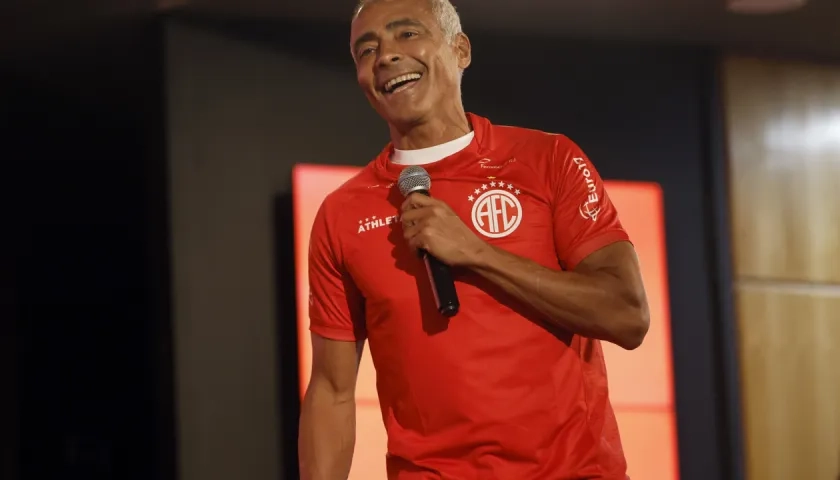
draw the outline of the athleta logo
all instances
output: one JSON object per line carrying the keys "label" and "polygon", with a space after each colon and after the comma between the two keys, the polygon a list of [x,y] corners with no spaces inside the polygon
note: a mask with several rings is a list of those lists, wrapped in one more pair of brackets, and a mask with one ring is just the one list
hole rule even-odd
{"label": "athleta logo", "polygon": [[373,216],[358,221],[359,225],[357,233],[361,234],[362,233],[397,223],[399,219],[399,215],[395,215],[391,216],[381,217]]}
{"label": "athleta logo", "polygon": [[597,186],[585,161],[582,157],[574,157],[573,161],[578,166],[578,170],[583,177],[587,191],[587,196],[579,208],[579,212],[582,217],[587,220],[591,219],[595,223],[601,210],[599,203],[599,197],[597,193]]}
{"label": "athleta logo", "polygon": [[522,218],[522,205],[517,197],[522,192],[509,183],[494,180],[477,188],[468,196],[468,200],[473,203],[471,218],[474,226],[478,232],[490,238],[500,238],[509,235],[520,225]]}

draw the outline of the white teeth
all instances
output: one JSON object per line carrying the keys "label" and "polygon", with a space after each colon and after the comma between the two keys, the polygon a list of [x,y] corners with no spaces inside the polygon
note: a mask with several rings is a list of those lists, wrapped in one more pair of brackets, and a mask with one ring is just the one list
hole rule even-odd
{"label": "white teeth", "polygon": [[393,79],[389,81],[385,84],[384,89],[386,92],[390,92],[394,86],[402,82],[413,80],[417,80],[421,78],[421,75],[416,73],[411,73],[409,74],[402,75]]}

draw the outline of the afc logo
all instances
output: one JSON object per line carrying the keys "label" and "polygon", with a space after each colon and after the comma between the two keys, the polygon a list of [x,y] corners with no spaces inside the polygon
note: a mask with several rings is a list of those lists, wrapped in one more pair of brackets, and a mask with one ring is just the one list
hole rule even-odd
{"label": "afc logo", "polygon": [[489,238],[501,238],[509,235],[515,231],[522,221],[522,205],[517,197],[521,192],[511,184],[501,181],[492,181],[488,184],[484,184],[477,188],[468,196],[468,200],[473,204],[471,212],[471,221],[478,232]]}

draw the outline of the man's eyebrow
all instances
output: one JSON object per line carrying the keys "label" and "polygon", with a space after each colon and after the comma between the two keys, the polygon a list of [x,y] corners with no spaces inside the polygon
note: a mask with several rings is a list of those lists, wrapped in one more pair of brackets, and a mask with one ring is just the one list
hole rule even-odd
{"label": "man's eyebrow", "polygon": [[[417,27],[426,30],[425,25],[419,21],[409,18],[404,18],[389,22],[386,26],[386,30],[390,31],[402,27],[410,26],[411,27]],[[353,50],[355,53],[362,44],[376,40],[377,36],[375,32],[369,31],[357,38],[353,45]]]}
{"label": "man's eyebrow", "polygon": [[418,27],[425,29],[425,26],[419,21],[414,19],[408,18],[401,19],[390,22],[386,25],[386,30],[392,30],[396,28],[407,26],[411,26]]}
{"label": "man's eyebrow", "polygon": [[377,36],[374,32],[369,31],[357,38],[353,45],[353,50],[354,54],[356,53],[362,44],[370,42],[376,40]]}

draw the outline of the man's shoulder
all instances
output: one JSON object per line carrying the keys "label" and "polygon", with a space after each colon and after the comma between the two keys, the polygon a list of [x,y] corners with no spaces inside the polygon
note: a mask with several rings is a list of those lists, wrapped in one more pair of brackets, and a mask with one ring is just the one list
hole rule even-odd
{"label": "man's shoulder", "polygon": [[369,211],[372,205],[378,205],[382,202],[386,202],[391,185],[390,181],[378,174],[375,165],[371,163],[351,176],[331,192],[325,196],[320,207],[320,215],[333,236],[342,237],[351,233],[357,233],[358,227],[364,223],[365,215],[370,215]]}
{"label": "man's shoulder", "polygon": [[340,205],[346,205],[359,196],[369,192],[373,189],[379,187],[382,180],[377,176],[372,162],[351,176],[325,197],[324,202],[326,206],[332,207]]}
{"label": "man's shoulder", "polygon": [[571,145],[571,141],[566,135],[532,128],[504,125],[494,125],[494,146],[496,150],[516,158],[519,163],[526,164],[542,174],[546,174],[558,155],[562,156],[562,152]]}
{"label": "man's shoulder", "polygon": [[563,133],[550,132],[534,128],[506,125],[493,125],[495,148],[515,150],[523,160],[539,161],[551,159],[558,152],[564,151],[574,145],[571,139]]}
{"label": "man's shoulder", "polygon": [[561,133],[550,132],[534,128],[509,125],[493,125],[494,135],[498,140],[503,142],[526,143],[543,146],[546,145],[550,146],[559,141],[567,141],[568,137]]}

